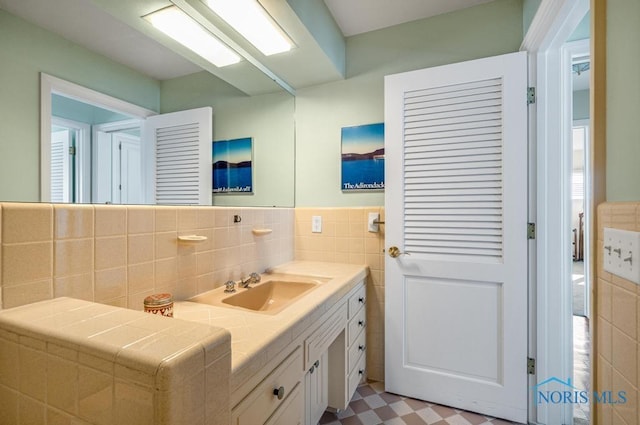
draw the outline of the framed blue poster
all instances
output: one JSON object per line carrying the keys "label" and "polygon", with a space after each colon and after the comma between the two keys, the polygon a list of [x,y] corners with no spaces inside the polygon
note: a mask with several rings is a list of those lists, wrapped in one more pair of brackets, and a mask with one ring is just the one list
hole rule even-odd
{"label": "framed blue poster", "polygon": [[384,190],[384,123],[373,124],[342,128],[341,163],[342,178],[341,187],[342,191],[376,191]]}
{"label": "framed blue poster", "polygon": [[213,194],[219,194],[235,193],[238,194],[250,194],[253,192],[252,177],[252,138],[243,138],[239,139],[214,141],[212,145],[212,164]]}

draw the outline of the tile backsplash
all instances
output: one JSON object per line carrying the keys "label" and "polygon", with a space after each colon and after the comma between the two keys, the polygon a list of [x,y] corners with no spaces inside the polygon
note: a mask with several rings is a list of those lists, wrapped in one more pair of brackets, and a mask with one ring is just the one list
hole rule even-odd
{"label": "tile backsplash", "polygon": [[[381,222],[384,218],[384,207],[353,207],[349,208],[295,208],[295,259],[357,264],[366,264],[369,268],[369,275],[367,279],[367,375],[371,380],[384,381],[384,254],[385,226],[380,224],[378,233],[368,232],[367,220],[368,213],[379,213]],[[313,233],[311,224],[313,215],[322,217],[322,233]]]}
{"label": "tile backsplash", "polygon": [[[368,212],[378,212],[384,222],[384,207],[326,208],[256,208],[84,205],[21,203],[0,203],[0,307],[7,308],[64,296],[139,310],[143,309],[143,299],[152,293],[171,292],[176,300],[182,300],[222,285],[229,279],[237,280],[253,271],[259,271],[294,259],[369,265],[370,274],[367,281],[367,352],[368,376],[375,380],[384,380],[384,226],[380,226],[380,233],[368,233],[366,220]],[[207,241],[196,244],[178,243],[178,235],[206,235]],[[311,218],[315,214],[323,217],[323,233],[311,233]],[[273,233],[263,236],[253,236],[253,228],[271,228]],[[239,223],[233,222],[236,215],[242,217]]]}
{"label": "tile backsplash", "polygon": [[[37,301],[65,296],[139,310],[143,309],[143,299],[148,295],[159,292],[171,292],[178,301],[222,285],[229,279],[236,280],[254,271],[260,271],[294,259],[294,210],[290,208],[252,208],[90,205],[19,203],[0,203],[0,296],[2,308],[9,308]],[[208,240],[195,244],[179,242],[178,235],[205,235]],[[273,232],[264,236],[253,236],[253,228],[271,228]],[[233,216],[240,216],[241,222],[235,222]]]}
{"label": "tile backsplash", "polygon": [[596,277],[594,286],[595,300],[595,312],[593,316],[594,349],[593,354],[594,389],[599,392],[613,391],[615,395],[619,391],[625,391],[626,402],[619,404],[594,403],[592,407],[596,424],[617,424],[636,425],[640,423],[640,285],[605,271],[601,254],[604,250],[604,227],[640,232],[640,202],[610,202],[599,205],[597,210],[598,236],[596,255]]}

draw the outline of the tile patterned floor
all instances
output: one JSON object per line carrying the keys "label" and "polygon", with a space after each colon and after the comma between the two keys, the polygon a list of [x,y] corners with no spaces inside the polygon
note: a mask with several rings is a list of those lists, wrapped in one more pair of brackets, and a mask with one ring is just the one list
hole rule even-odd
{"label": "tile patterned floor", "polygon": [[[573,316],[574,358],[574,373],[573,378],[576,387],[590,392],[590,336],[588,318],[580,316]],[[574,416],[574,425],[586,425],[589,423],[590,409],[590,404],[574,404],[573,412]]]}
{"label": "tile patterned floor", "polygon": [[380,382],[372,382],[358,387],[348,409],[336,415],[326,411],[318,424],[323,425],[426,425],[510,425],[514,423],[498,419],[492,418],[469,412],[384,392],[384,384]]}

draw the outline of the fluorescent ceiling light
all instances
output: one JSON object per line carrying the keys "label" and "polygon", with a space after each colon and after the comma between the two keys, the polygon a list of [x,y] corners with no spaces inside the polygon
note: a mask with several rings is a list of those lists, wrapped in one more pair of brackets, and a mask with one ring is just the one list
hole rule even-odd
{"label": "fluorescent ceiling light", "polygon": [[189,16],[175,6],[171,6],[145,16],[143,17],[156,28],[216,66],[221,67],[237,63],[241,60],[240,56],[224,44]]}
{"label": "fluorescent ceiling light", "polygon": [[290,40],[256,0],[203,0],[207,6],[211,9],[265,55],[267,56],[283,52],[288,51],[292,48],[293,44]]}

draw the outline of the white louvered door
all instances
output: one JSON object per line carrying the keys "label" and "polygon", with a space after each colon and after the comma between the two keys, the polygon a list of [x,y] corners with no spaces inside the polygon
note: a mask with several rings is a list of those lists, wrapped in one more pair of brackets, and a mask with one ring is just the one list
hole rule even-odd
{"label": "white louvered door", "polygon": [[387,391],[519,422],[527,421],[527,237],[527,172],[526,53],[522,52],[389,76],[385,80],[385,171],[386,247],[397,246],[402,254],[396,258],[386,255],[385,294],[385,385]]}
{"label": "white louvered door", "polygon": [[212,177],[212,108],[205,107],[196,109],[176,112],[149,117],[144,124],[145,158],[154,158],[153,163],[145,163],[150,169],[142,173],[146,176],[143,193],[153,195],[146,201],[149,203],[171,205],[211,205]]}

